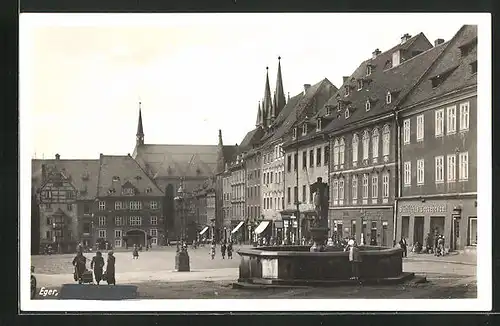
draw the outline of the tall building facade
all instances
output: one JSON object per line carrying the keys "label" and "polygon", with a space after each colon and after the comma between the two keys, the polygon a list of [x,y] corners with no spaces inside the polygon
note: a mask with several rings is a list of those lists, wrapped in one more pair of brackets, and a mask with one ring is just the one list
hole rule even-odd
{"label": "tall building facade", "polygon": [[400,164],[401,196],[399,200],[397,214],[397,238],[405,237],[410,244],[420,243],[425,245],[428,237],[433,238],[437,234],[444,234],[446,247],[454,250],[476,245],[477,241],[477,26],[466,26],[462,27],[452,39],[443,45],[444,51],[403,103],[398,112],[400,120]]}

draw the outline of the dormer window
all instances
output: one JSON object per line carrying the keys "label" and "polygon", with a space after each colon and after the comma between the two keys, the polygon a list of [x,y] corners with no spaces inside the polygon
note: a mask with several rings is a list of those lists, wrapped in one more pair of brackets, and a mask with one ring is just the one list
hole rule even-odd
{"label": "dormer window", "polygon": [[146,193],[151,193],[152,192],[152,188],[148,187],[147,189],[146,187]]}
{"label": "dormer window", "polygon": [[348,119],[350,116],[350,111],[348,107],[345,111],[345,119]]}
{"label": "dormer window", "polygon": [[346,97],[350,95],[350,87],[349,86],[345,86],[345,95]]}
{"label": "dormer window", "polygon": [[471,72],[472,74],[476,74],[477,72],[477,60],[471,63],[470,64],[471,68]]}
{"label": "dormer window", "polygon": [[321,119],[319,118],[318,117],[316,127],[316,131],[321,131],[322,126],[321,123]]}
{"label": "dormer window", "polygon": [[392,96],[389,90],[386,95],[386,104],[390,104],[392,100]]}
{"label": "dormer window", "polygon": [[372,67],[371,65],[367,65],[366,70],[366,76],[367,76],[371,75],[372,71]]}
{"label": "dormer window", "polygon": [[120,179],[118,176],[113,176],[112,180],[113,182],[117,182],[121,180]]}
{"label": "dormer window", "polygon": [[297,138],[297,127],[293,128],[292,138],[295,139]]}
{"label": "dormer window", "polygon": [[360,90],[362,90],[363,86],[363,82],[362,80],[358,80],[357,83],[357,88],[358,92]]}
{"label": "dormer window", "polygon": [[326,114],[327,116],[331,115],[331,107],[330,106],[326,106]]}
{"label": "dormer window", "polygon": [[302,135],[306,135],[307,133],[307,124],[304,124],[302,128]]}
{"label": "dormer window", "polygon": [[367,112],[368,111],[371,109],[371,103],[369,99],[368,98],[365,104],[365,108]]}

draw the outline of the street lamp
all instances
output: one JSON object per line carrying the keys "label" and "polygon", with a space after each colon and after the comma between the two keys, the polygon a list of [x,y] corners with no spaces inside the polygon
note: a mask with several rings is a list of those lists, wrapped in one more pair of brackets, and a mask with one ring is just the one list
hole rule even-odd
{"label": "street lamp", "polygon": [[185,206],[184,208],[185,203],[186,195],[182,186],[182,180],[177,192],[177,196],[173,199],[178,203],[178,210],[180,214],[181,224],[181,248],[177,252],[175,258],[175,265],[178,272],[190,272],[190,265],[188,252],[187,247],[184,243],[185,213]]}
{"label": "street lamp", "polygon": [[360,210],[361,216],[361,234],[360,243],[361,245],[365,245],[365,231],[364,214],[364,210],[362,209]]}

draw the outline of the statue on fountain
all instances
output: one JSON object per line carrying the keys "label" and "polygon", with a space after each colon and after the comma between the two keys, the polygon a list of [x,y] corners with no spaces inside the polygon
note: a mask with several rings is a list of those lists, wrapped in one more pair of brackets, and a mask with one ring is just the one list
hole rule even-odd
{"label": "statue on fountain", "polygon": [[327,239],[328,235],[328,218],[329,196],[329,188],[328,184],[323,182],[321,177],[318,177],[316,182],[310,186],[310,191],[314,193],[314,197],[315,209],[316,214],[311,222],[310,230],[314,243],[310,250],[311,252],[315,252],[324,251],[325,247],[325,243]]}

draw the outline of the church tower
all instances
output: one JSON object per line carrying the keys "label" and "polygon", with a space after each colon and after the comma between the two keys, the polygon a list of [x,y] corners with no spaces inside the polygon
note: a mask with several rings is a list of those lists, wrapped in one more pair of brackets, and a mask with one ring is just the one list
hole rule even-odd
{"label": "church tower", "polygon": [[272,100],[270,88],[268,71],[268,67],[266,67],[266,76],[265,91],[262,106],[262,111],[264,118],[264,127],[269,127],[272,122],[273,118],[272,117],[273,115]]}
{"label": "church tower", "polygon": [[281,62],[280,64],[281,57],[278,57],[278,70],[276,83],[276,87],[274,97],[273,114],[275,119],[277,117],[286,104],[283,82],[281,68]]}
{"label": "church tower", "polygon": [[142,119],[141,104],[141,102],[139,102],[139,114],[137,131],[136,136],[136,147],[143,145],[144,145],[144,135]]}

